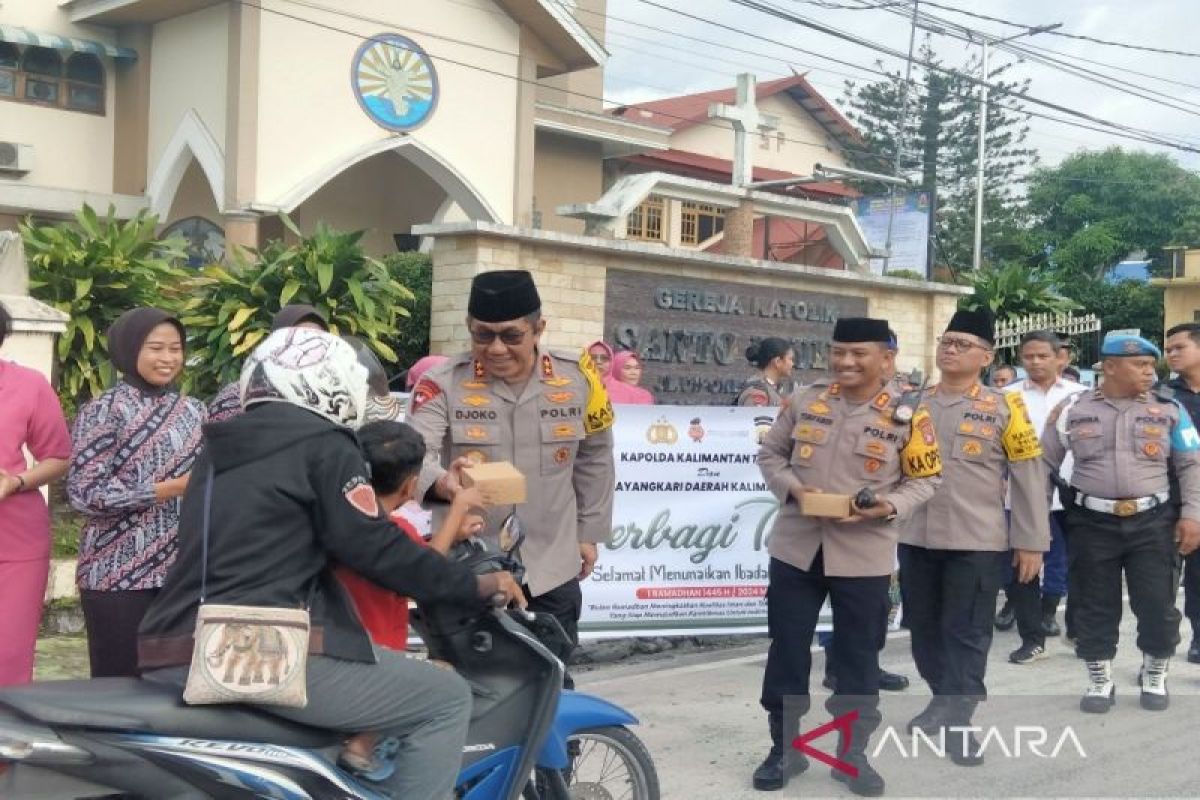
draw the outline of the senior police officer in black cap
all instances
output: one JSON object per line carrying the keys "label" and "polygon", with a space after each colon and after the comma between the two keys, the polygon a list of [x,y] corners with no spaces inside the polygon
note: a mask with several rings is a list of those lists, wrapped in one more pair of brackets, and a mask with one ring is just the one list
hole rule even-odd
{"label": "senior police officer in black cap", "polygon": [[[1075,458],[1069,487],[1062,486],[1072,591],[1079,595],[1073,605],[1078,657],[1086,662],[1089,683],[1080,704],[1083,712],[1106,713],[1116,700],[1111,662],[1117,651],[1123,575],[1138,624],[1137,646],[1142,652],[1141,705],[1148,710],[1165,710],[1169,704],[1166,682],[1170,660],[1179,642],[1180,613],[1175,606],[1181,556],[1200,547],[1200,437],[1186,411],[1165,388],[1153,389],[1160,352],[1154,344],[1138,336],[1109,336],[1101,348],[1103,383],[1098,390],[1075,394],[1054,408],[1041,437],[1047,464],[1053,478],[1068,452]],[[1182,508],[1177,510],[1170,500],[1168,468],[1173,467],[1180,483]]]}
{"label": "senior police officer in black cap", "polygon": [[[828,596],[832,604],[836,690],[825,706],[834,717],[858,713],[841,733],[838,752],[850,771],[835,769],[831,774],[860,796],[882,795],[885,781],[866,761],[868,738],[880,723],[878,650],[889,612],[889,584],[895,561],[898,519],[905,519],[932,496],[940,480],[940,455],[927,409],[913,407],[888,380],[894,367],[886,320],[844,317],[835,324],[830,360],[834,381],[819,382],[795,393],[781,411],[759,454],[760,470],[781,506],[769,539],[768,627],[771,641],[760,701],[767,714],[773,748],[752,777],[756,790],[777,790],[808,765],[805,757],[791,748],[800,716],[809,711],[810,645],[821,607]],[[850,516],[837,520],[802,515],[800,505],[806,494],[823,492],[859,496]]]}
{"label": "senior police officer in black cap", "polygon": [[414,387],[408,421],[424,436],[428,450],[418,489],[422,497],[429,491],[446,501],[460,488],[459,469],[467,463],[508,461],[524,474],[529,484],[527,502],[518,508],[496,507],[489,510],[489,529],[494,530],[509,512],[517,510],[527,538],[522,548],[530,610],[554,614],[575,644],[582,605],[580,582],[590,574],[597,560],[597,545],[610,539],[615,479],[612,432],[613,410],[588,353],[563,354],[544,349],[539,342],[546,326],[537,289],[529,271],[509,270],[477,274],[471,286],[466,323],[472,343],[471,350],[428,372]]}
{"label": "senior police officer in black cap", "polygon": [[[911,636],[913,659],[934,696],[926,709],[909,724],[932,735],[946,729],[946,749],[954,763],[969,767],[983,762],[979,744],[968,730],[976,704],[987,697],[984,680],[992,635],[992,617],[1010,550],[1018,581],[1027,583],[1037,576],[1050,541],[1045,471],[1040,444],[1021,395],[987,387],[980,377],[993,360],[993,317],[986,311],[957,311],[938,341],[936,359],[942,380],[925,396],[946,466],[941,487],[901,533],[899,551],[904,617]],[[1006,478],[1012,490],[1011,525],[1006,524],[1004,503]]]}

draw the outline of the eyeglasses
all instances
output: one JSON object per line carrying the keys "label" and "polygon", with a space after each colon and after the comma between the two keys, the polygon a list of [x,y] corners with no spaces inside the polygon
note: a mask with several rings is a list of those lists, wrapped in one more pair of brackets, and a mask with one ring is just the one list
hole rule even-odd
{"label": "eyeglasses", "polygon": [[471,340],[478,345],[491,345],[498,337],[503,344],[510,346],[520,345],[531,331],[527,329],[507,328],[499,331],[483,328],[472,328],[470,332]]}
{"label": "eyeglasses", "polygon": [[937,341],[938,346],[944,350],[968,351],[973,348],[979,348],[985,350],[989,350],[990,348],[969,340],[957,338],[939,337]]}

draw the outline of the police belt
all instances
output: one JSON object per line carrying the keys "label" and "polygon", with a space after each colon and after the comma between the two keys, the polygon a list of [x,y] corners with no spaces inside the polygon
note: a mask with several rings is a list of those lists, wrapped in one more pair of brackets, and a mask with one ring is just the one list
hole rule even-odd
{"label": "police belt", "polygon": [[1143,497],[1124,499],[1110,499],[1086,495],[1075,488],[1074,503],[1089,510],[1121,517],[1128,517],[1154,508],[1167,502],[1170,497],[1170,493],[1166,491]]}

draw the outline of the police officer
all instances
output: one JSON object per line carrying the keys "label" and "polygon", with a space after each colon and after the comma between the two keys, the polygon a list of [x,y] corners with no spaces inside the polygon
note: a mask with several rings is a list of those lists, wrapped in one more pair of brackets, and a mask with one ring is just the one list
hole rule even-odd
{"label": "police officer", "polygon": [[[1007,393],[984,385],[979,377],[994,359],[993,317],[985,311],[957,311],[939,339],[935,358],[942,380],[927,393],[927,402],[946,466],[941,487],[900,534],[899,556],[903,607],[915,664],[934,695],[930,703],[909,725],[932,734],[947,726],[946,750],[956,764],[972,767],[984,761],[978,744],[968,730],[976,704],[987,697],[984,680],[992,635],[992,616],[1011,550],[1017,579],[1025,584],[1037,576],[1050,541],[1045,472],[1039,440],[1019,393]],[[1006,525],[1004,502],[1006,475],[1012,488],[1012,525]]]}
{"label": "police officer", "polygon": [[[610,540],[615,479],[612,432],[613,410],[588,354],[570,356],[543,349],[539,343],[546,326],[537,290],[529,271],[491,271],[476,276],[471,286],[466,323],[472,340],[472,350],[425,374],[413,389],[408,420],[423,436],[429,449],[419,485],[420,497],[429,492],[448,501],[460,487],[459,469],[467,463],[508,461],[524,474],[529,483],[528,501],[517,509],[527,537],[521,551],[526,568],[526,593],[531,599],[528,609],[554,614],[575,645],[582,602],[580,582],[590,574],[597,560],[597,544]],[[513,508],[490,508],[489,528],[493,529]]]}
{"label": "police officer", "polygon": [[[835,718],[856,710],[859,716],[844,733],[837,752],[858,772],[854,777],[836,768],[832,774],[859,795],[876,796],[884,791],[884,780],[869,764],[865,754],[870,734],[878,727],[879,649],[889,609],[889,584],[894,565],[898,518],[906,518],[932,495],[940,480],[940,457],[928,410],[901,404],[902,397],[887,381],[893,367],[886,320],[844,317],[835,325],[830,359],[834,382],[819,382],[796,392],[782,409],[759,454],[760,469],[781,506],[769,539],[768,627],[771,641],[760,701],[767,713],[773,748],[754,774],[755,789],[774,791],[807,767],[807,760],[789,746],[798,727],[798,718],[809,710],[810,645],[821,607],[828,596],[832,604],[836,690],[825,706]],[[800,505],[806,494],[821,492],[853,496],[870,489],[847,518],[836,520],[802,515]]]}
{"label": "police officer", "polygon": [[[1086,662],[1089,682],[1080,706],[1084,712],[1105,713],[1115,701],[1112,671],[1122,607],[1122,572],[1138,622],[1137,646],[1142,652],[1141,705],[1148,710],[1164,710],[1169,704],[1166,682],[1169,662],[1179,641],[1180,614],[1175,607],[1181,553],[1186,556],[1200,545],[1200,439],[1188,415],[1164,389],[1151,393],[1160,352],[1154,344],[1137,336],[1109,336],[1101,348],[1103,381],[1100,389],[1074,395],[1054,408],[1041,438],[1047,464],[1054,477],[1068,452],[1074,456],[1074,468],[1064,502],[1070,578],[1079,596],[1073,612],[1078,656]],[[1174,466],[1181,488],[1182,509],[1177,510],[1170,501],[1168,466]]]}

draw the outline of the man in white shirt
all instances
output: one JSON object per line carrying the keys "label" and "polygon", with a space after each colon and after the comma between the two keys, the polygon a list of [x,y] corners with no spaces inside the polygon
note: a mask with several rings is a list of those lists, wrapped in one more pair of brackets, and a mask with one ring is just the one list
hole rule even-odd
{"label": "man in white shirt", "polygon": [[[1007,602],[996,618],[996,627],[1002,630],[1010,629],[1015,622],[1022,639],[1022,646],[1010,655],[1010,661],[1021,665],[1045,658],[1045,637],[1058,635],[1060,631],[1055,619],[1059,602],[1067,593],[1067,563],[1066,548],[1061,520],[1063,507],[1055,491],[1050,513],[1051,549],[1045,556],[1042,579],[1023,584],[1011,581],[1006,588]],[[1050,413],[1062,400],[1086,389],[1083,385],[1061,378],[1061,371],[1067,364],[1061,357],[1063,343],[1052,331],[1034,331],[1022,337],[1019,354],[1028,377],[1007,387],[1004,391],[1021,392],[1035,429],[1040,437]],[[1069,480],[1072,465],[1068,457],[1059,473]],[[1066,622],[1068,640],[1073,635],[1069,609]]]}

